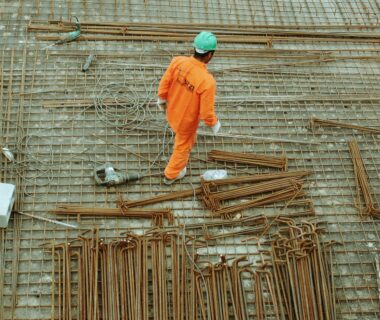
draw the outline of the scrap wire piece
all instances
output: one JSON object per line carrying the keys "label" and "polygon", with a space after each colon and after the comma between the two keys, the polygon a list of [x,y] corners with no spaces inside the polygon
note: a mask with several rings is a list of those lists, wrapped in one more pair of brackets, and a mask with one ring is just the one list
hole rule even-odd
{"label": "scrap wire piece", "polygon": [[[368,215],[372,216],[376,218],[380,218],[380,209],[376,208],[375,203],[371,194],[371,187],[368,180],[368,175],[367,175],[363,160],[361,156],[360,150],[356,140],[349,140],[348,144],[352,159],[354,168],[355,180],[357,188],[357,200],[360,212],[360,214],[364,215]],[[362,194],[364,199],[364,209],[361,205],[360,194]]]}
{"label": "scrap wire piece", "polygon": [[261,166],[274,168],[278,168],[286,172],[288,165],[287,158],[285,154],[281,157],[269,156],[260,154],[250,153],[245,153],[231,152],[219,150],[213,150],[207,154],[209,160],[230,162]]}

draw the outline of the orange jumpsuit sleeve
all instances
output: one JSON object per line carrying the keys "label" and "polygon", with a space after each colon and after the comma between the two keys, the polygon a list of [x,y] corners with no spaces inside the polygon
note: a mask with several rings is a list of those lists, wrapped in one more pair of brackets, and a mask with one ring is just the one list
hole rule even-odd
{"label": "orange jumpsuit sleeve", "polygon": [[200,93],[200,120],[203,120],[206,126],[212,127],[213,126],[217,123],[218,119],[215,113],[215,106],[214,108],[215,103],[216,87],[216,83],[213,77],[211,77],[207,82],[204,88],[204,91]]}
{"label": "orange jumpsuit sleeve", "polygon": [[173,73],[174,65],[176,58],[173,58],[171,62],[160,81],[157,94],[161,99],[166,100],[167,100],[168,96],[168,92],[173,80]]}

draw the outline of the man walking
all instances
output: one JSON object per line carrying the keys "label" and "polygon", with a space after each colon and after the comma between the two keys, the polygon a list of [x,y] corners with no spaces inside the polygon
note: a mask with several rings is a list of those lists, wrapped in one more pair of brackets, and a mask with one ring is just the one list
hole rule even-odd
{"label": "man walking", "polygon": [[164,181],[165,184],[171,184],[175,181],[184,177],[186,173],[186,166],[189,159],[190,152],[195,142],[197,129],[200,121],[204,121],[205,125],[211,128],[214,134],[218,132],[221,126],[220,122],[215,114],[214,106],[216,91],[216,82],[212,75],[208,72],[206,65],[212,58],[217,46],[217,40],[214,34],[210,32],[202,31],[194,38],[194,55],[190,57],[181,56],[173,58],[169,66],[161,79],[158,90],[158,99],[157,103],[160,108],[166,112],[167,121],[175,133],[175,138],[173,152],[164,172],[165,176]]}

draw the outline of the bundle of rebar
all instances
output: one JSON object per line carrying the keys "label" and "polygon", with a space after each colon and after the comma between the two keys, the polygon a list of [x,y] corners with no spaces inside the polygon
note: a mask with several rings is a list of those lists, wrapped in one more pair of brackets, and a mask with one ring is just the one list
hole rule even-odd
{"label": "bundle of rebar", "polygon": [[[271,173],[253,175],[207,181],[201,178],[201,187],[197,188],[169,193],[142,200],[126,201],[120,199],[117,205],[127,211],[132,207],[145,205],[187,197],[199,195],[198,196],[203,202],[206,208],[212,210],[215,215],[219,215],[225,217],[231,217],[231,214],[248,208],[270,204],[281,201],[292,200],[304,196],[302,189],[302,178],[312,173],[312,171],[298,171]],[[253,200],[226,208],[221,207],[222,203],[228,200],[255,195],[262,195],[266,194]],[[218,187],[244,183],[252,183],[248,186],[240,187],[225,191],[217,191]],[[312,208],[305,213],[309,214],[314,211]]]}
{"label": "bundle of rebar", "polygon": [[[206,240],[213,240],[222,238],[231,237],[242,235],[250,235],[262,233],[263,231],[267,230],[270,225],[268,217],[264,215],[257,215],[259,216],[247,217],[238,220],[234,220],[228,225],[239,226],[244,226],[244,228],[240,228],[237,230],[215,234],[210,234],[209,230],[210,226],[215,227],[215,224],[203,224],[203,228],[204,236]],[[228,224],[221,223],[223,224],[219,224],[225,226]],[[187,230],[189,228],[186,226]]]}
{"label": "bundle of rebar", "polygon": [[314,171],[306,170],[299,170],[297,171],[278,172],[272,173],[268,173],[252,175],[221,179],[207,181],[213,186],[220,186],[233,184],[250,183],[265,181],[284,178],[302,178],[312,174]]}
{"label": "bundle of rebar", "polygon": [[220,216],[228,219],[232,218],[234,213],[254,207],[258,207],[279,202],[287,201],[291,201],[299,197],[303,197],[305,194],[301,187],[301,186],[294,185],[294,186],[271,193],[267,195],[263,195],[252,200],[245,201],[241,203],[233,205],[223,207],[212,212],[212,214],[216,216]]}
{"label": "bundle of rebar", "polygon": [[[331,246],[321,244],[318,234],[322,229],[315,224],[304,222],[297,224],[291,218],[278,217],[271,222],[271,227],[278,227],[277,232],[268,234],[269,240],[258,244],[260,258],[255,267],[245,256],[231,260],[222,255],[220,262],[216,263],[200,258],[196,253],[199,240],[195,240],[179,230],[166,231],[154,229],[143,235],[129,233],[120,238],[106,241],[100,237],[98,230],[83,234],[69,243],[53,244],[46,245],[52,252],[53,275],[52,288],[52,315],[56,319],[102,319],[161,320],[176,319],[180,320],[213,319],[249,319],[254,311],[258,319],[310,319],[335,319],[335,302],[333,282],[331,271],[332,254]],[[252,225],[266,221],[265,216],[249,220]],[[250,281],[255,298],[248,296],[246,290],[249,286]],[[262,244],[269,248],[264,251]]]}
{"label": "bundle of rebar", "polygon": [[[81,21],[81,31],[82,35],[78,40],[112,40],[116,41],[135,40],[164,41],[190,41],[195,34],[206,28],[215,31],[221,42],[226,43],[230,42],[237,43],[261,43],[270,46],[276,41],[315,41],[338,42],[342,41],[372,43],[379,43],[378,34],[372,30],[365,32],[348,30],[348,26],[341,25],[340,28],[344,28],[339,32],[328,32],[309,30],[317,26],[304,25],[304,30],[300,30],[301,26],[294,30],[294,26],[284,26],[279,29],[279,26],[269,25],[254,26],[250,25],[240,25],[237,28],[236,25],[204,24],[205,25],[193,24],[146,23],[116,22],[101,22]],[[69,32],[75,30],[75,23],[70,21],[54,20],[44,21],[37,20],[29,22],[27,31],[60,32]],[[58,36],[45,36],[36,37],[41,40],[57,40]],[[350,25],[349,28],[354,27]]]}
{"label": "bundle of rebar", "polygon": [[[52,318],[57,319],[92,319],[115,320],[123,319],[140,320],[167,320],[171,319],[184,320],[207,319],[207,315],[214,319],[229,319],[229,315],[233,313],[236,319],[247,319],[248,311],[245,294],[241,278],[242,267],[239,263],[247,258],[236,259],[229,265],[225,259],[218,265],[209,264],[207,268],[202,270],[196,267],[194,254],[190,255],[185,237],[175,232],[166,232],[155,230],[142,236],[128,234],[122,239],[107,242],[99,237],[99,232],[95,230],[89,235],[83,234],[70,243],[46,245],[52,250],[53,274],[52,289]],[[188,261],[193,261],[194,265],[189,265]],[[225,295],[221,301],[221,294]],[[223,299],[223,305],[219,304]],[[207,293],[205,297],[204,289]]]}
{"label": "bundle of rebar", "polygon": [[[277,179],[250,185],[245,187],[240,187],[225,191],[212,191],[215,189],[215,185],[213,181],[208,181],[202,180],[202,191],[201,198],[206,208],[211,210],[213,215],[221,216],[227,218],[231,218],[232,214],[245,209],[271,204],[282,201],[290,201],[305,195],[302,188],[304,183],[299,179],[283,178],[285,179]],[[260,195],[252,200],[248,200],[235,204],[222,206],[226,200],[241,198],[253,195]]]}
{"label": "bundle of rebar", "polygon": [[219,150],[213,150],[208,153],[208,159],[216,161],[231,162],[251,165],[268,167],[281,169],[285,171],[287,170],[287,159],[286,155],[279,157],[265,155],[252,153],[247,153],[231,152]]}
{"label": "bundle of rebar", "polygon": [[321,119],[315,117],[310,120],[310,124],[312,129],[316,126],[338,127],[343,128],[347,128],[360,131],[365,133],[372,134],[380,134],[380,129],[351,124],[338,121],[329,120]]}
{"label": "bundle of rebar", "polygon": [[[212,221],[205,221],[203,222],[186,224],[186,232],[195,229],[204,229],[204,234],[206,239],[213,238],[222,238],[224,234],[211,235],[208,229],[216,228],[219,232],[221,228],[228,227],[257,227],[257,223],[265,225],[269,227],[272,224],[267,222],[273,221],[273,219],[282,218],[280,217],[295,218],[313,216],[315,216],[315,210],[314,205],[312,201],[308,199],[304,199],[300,200],[295,200],[289,203],[288,208],[300,207],[303,208],[303,211],[282,212],[278,213],[261,215],[251,215],[244,217],[235,217],[235,219],[228,220],[222,219],[212,219]],[[168,230],[171,228],[178,229],[177,225],[172,227],[167,227],[164,229]],[[228,236],[233,235],[233,231],[225,234]],[[238,230],[236,235],[239,235],[240,230]],[[260,227],[254,230],[260,231]],[[253,232],[255,231],[251,229]]]}
{"label": "bundle of rebar", "polygon": [[331,244],[323,245],[318,235],[322,229],[315,224],[307,222],[296,224],[291,218],[277,218],[278,232],[274,233],[270,241],[266,241],[263,245],[270,245],[266,251],[259,242],[260,258],[257,265],[252,268],[251,263],[240,263],[246,261],[248,257],[241,257],[228,264],[225,256],[221,256],[221,262],[215,264],[207,263],[206,267],[199,270],[194,270],[196,291],[197,292],[195,313],[202,319],[247,319],[252,318],[252,308],[248,307],[249,302],[246,290],[249,278],[254,296],[254,312],[258,320],[274,319],[281,320],[285,319],[296,320],[331,320],[336,319],[335,297],[332,271],[331,273],[332,257],[332,249]]}
{"label": "bundle of rebar", "polygon": [[[281,172],[260,174],[244,176],[208,181],[209,184],[213,186],[219,186],[237,184],[258,182],[262,181],[266,181],[283,178],[301,178],[311,174],[313,171],[301,170],[299,171],[295,171]],[[156,196],[151,198],[139,200],[129,201],[123,201],[119,202],[119,205],[128,208],[163,202],[166,201],[189,197],[199,195],[203,193],[202,187],[198,188],[190,189],[180,191],[176,191]]]}
{"label": "bundle of rebar", "polygon": [[[241,215],[228,220],[222,219],[201,222],[199,223],[186,224],[185,227],[188,234],[193,230],[193,234],[199,235],[201,229],[203,232],[203,236],[205,240],[215,240],[223,238],[240,236],[245,235],[249,235],[250,237],[244,239],[244,242],[251,240],[253,238],[261,237],[268,234],[269,231],[274,222],[278,219],[285,218],[296,218],[315,217],[315,210],[313,202],[307,198],[302,200],[294,200],[287,206],[293,209],[288,212],[278,211],[272,214],[265,214],[251,215],[244,217]],[[169,231],[172,227],[172,230],[177,230],[178,226],[164,228]],[[300,210],[294,210],[295,206],[297,208],[303,208]]]}
{"label": "bundle of rebar", "polygon": [[[371,194],[371,187],[369,182],[368,177],[358,144],[356,140],[349,140],[348,144],[352,159],[354,168],[355,179],[357,190],[357,200],[359,207],[360,213],[363,215],[369,215],[380,219],[380,209],[376,207],[375,202]],[[360,204],[360,200],[362,194],[364,201],[364,208]]]}
{"label": "bundle of rebar", "polygon": [[148,210],[138,209],[128,209],[123,207],[117,208],[90,207],[86,207],[70,205],[61,205],[54,209],[50,212],[60,215],[74,215],[81,216],[104,217],[114,217],[137,218],[148,218],[153,220],[155,226],[162,226],[166,218],[170,225],[174,222],[174,217],[170,209],[152,209]]}
{"label": "bundle of rebar", "polygon": [[331,245],[322,245],[318,234],[320,230],[317,225],[307,222],[297,225],[290,219],[277,220],[287,226],[280,229],[273,240],[269,251],[262,250],[262,265],[255,270],[252,274],[253,289],[255,293],[256,316],[258,320],[264,320],[270,317],[276,319],[313,320],[318,319],[329,320],[336,319],[335,297],[331,267],[332,252]]}
{"label": "bundle of rebar", "polygon": [[243,198],[248,196],[270,192],[276,191],[295,186],[302,186],[301,180],[295,179],[285,178],[283,179],[277,179],[269,181],[254,184],[237,188],[232,189],[225,191],[220,191],[212,192],[210,189],[210,184],[206,181],[202,181],[202,187],[203,191],[202,195],[202,199],[205,205],[205,207],[213,211],[219,210],[223,201],[239,198]]}
{"label": "bundle of rebar", "polygon": [[143,236],[128,234],[124,239],[107,242],[99,238],[99,233],[95,231],[88,236],[84,235],[69,243],[51,245],[54,270],[52,299],[53,297],[52,310],[55,315],[55,319],[98,319],[109,320],[129,319],[133,320],[150,319],[185,319],[186,287],[187,280],[186,257],[183,238],[176,233],[170,233],[154,231]]}
{"label": "bundle of rebar", "polygon": [[196,298],[195,311],[195,315],[194,319],[218,319],[222,320],[235,319],[244,320],[249,319],[246,294],[243,284],[242,273],[251,263],[240,264],[248,259],[244,256],[236,259],[229,265],[223,255],[220,263],[214,264],[210,264],[202,270],[194,270],[195,276]]}

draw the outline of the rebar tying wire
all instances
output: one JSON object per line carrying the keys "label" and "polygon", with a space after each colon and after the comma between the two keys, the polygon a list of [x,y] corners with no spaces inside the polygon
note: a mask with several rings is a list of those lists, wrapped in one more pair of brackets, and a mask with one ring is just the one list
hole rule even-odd
{"label": "rebar tying wire", "polygon": [[140,102],[140,98],[137,93],[132,87],[125,84],[111,83],[99,88],[97,85],[94,90],[94,104],[96,113],[99,119],[109,126],[112,126],[123,131],[131,131],[136,129],[146,121],[147,110],[145,109],[144,104]]}
{"label": "rebar tying wire", "polygon": [[[154,83],[152,83],[145,96],[140,97],[132,87],[125,84],[119,84],[113,83],[100,87],[99,80],[97,85],[94,90],[94,104],[97,116],[100,120],[108,125],[124,132],[135,130],[143,127],[152,126],[156,128],[162,128],[163,119],[153,115],[149,107],[152,99],[151,95]],[[47,146],[48,150],[47,154],[40,156],[33,147],[31,141],[33,139],[44,139],[52,136],[45,133],[56,128],[46,128],[35,133],[22,135],[15,144],[15,149],[16,153],[25,155],[24,160],[18,161],[17,159],[9,164],[9,168],[13,168],[18,176],[24,181],[24,194],[28,194],[26,189],[28,185],[35,185],[50,188],[53,178],[54,152],[51,144]],[[167,147],[172,140],[174,135],[165,121],[161,147],[157,155],[146,169],[143,171],[143,175],[148,174],[150,170],[164,153]],[[23,174],[23,170],[26,166],[30,172],[33,172],[33,176],[27,177]],[[64,162],[68,162],[79,155],[59,159]],[[93,163],[95,168],[97,161],[89,158],[85,160]],[[85,153],[88,149],[84,149],[81,154]]]}
{"label": "rebar tying wire", "polygon": [[[46,128],[32,134],[24,134],[17,140],[14,146],[16,154],[23,154],[23,160],[17,160],[17,156],[14,161],[9,163],[9,169],[14,170],[24,183],[23,184],[23,190],[25,195],[28,195],[27,188],[30,185],[49,188],[54,178],[53,174],[54,158],[54,152],[51,144],[47,146],[48,150],[47,154],[42,153],[42,156],[36,151],[31,142],[32,139],[47,139],[52,137],[47,134],[43,135],[43,133],[57,128]],[[60,157],[61,162],[67,162],[77,157],[87,151],[86,149],[75,155],[66,157],[64,158]],[[26,167],[33,175],[27,178],[23,172]]]}
{"label": "rebar tying wire", "polygon": [[[128,132],[141,129],[153,128],[157,131],[162,130],[163,132],[161,147],[156,157],[142,174],[146,175],[164,153],[168,145],[172,142],[174,134],[165,120],[152,113],[149,107],[152,103],[152,93],[155,82],[154,80],[148,89],[144,80],[144,85],[147,90],[145,96],[139,95],[135,89],[125,81],[122,83],[110,83],[103,86],[99,86],[100,77],[94,90],[94,105],[98,118],[108,126],[113,127],[122,132]],[[171,136],[167,141],[167,135],[169,131]]]}

